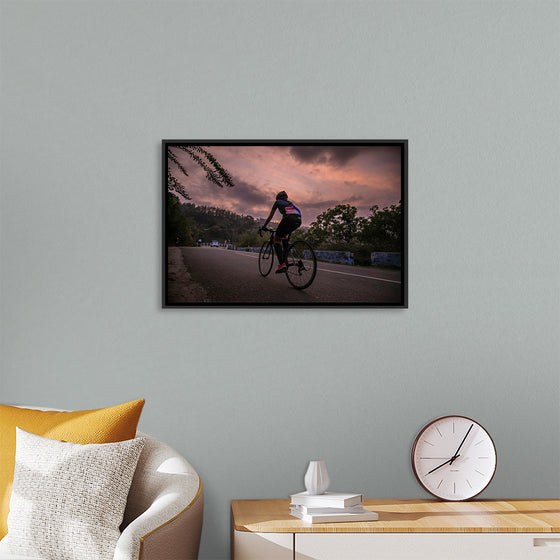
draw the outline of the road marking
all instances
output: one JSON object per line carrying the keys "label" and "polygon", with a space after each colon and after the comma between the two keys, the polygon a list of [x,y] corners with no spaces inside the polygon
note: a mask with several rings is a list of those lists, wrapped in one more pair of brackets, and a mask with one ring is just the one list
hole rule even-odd
{"label": "road marking", "polygon": [[[350,276],[380,281],[392,283],[401,284],[401,282],[393,280],[376,277],[351,273],[343,272],[320,268],[318,266],[317,270],[332,273]],[[234,253],[254,258],[258,258],[258,253],[251,253],[247,252],[235,251]]]}
{"label": "road marking", "polygon": [[362,275],[355,274],[344,272],[330,270],[326,269],[318,268],[318,270],[333,273],[351,276],[369,279],[399,284],[401,284],[401,282],[399,281],[391,280],[377,277]]}

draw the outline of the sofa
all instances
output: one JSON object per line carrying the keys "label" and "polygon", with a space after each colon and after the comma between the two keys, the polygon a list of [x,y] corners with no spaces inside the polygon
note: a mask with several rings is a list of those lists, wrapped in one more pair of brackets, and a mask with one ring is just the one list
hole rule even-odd
{"label": "sofa", "polygon": [[181,456],[167,445],[152,437],[138,433],[146,439],[133,480],[121,529],[122,533],[113,560],[197,560],[203,520],[203,493],[201,480],[192,466]]}
{"label": "sofa", "polygon": [[[192,466],[180,455],[165,443],[137,431],[136,436],[144,438],[144,446],[140,454],[128,496],[120,534],[114,554],[114,560],[190,560],[198,557],[203,515],[203,494],[201,480]],[[39,559],[7,554],[4,538],[0,542],[0,560],[51,560],[47,557]]]}

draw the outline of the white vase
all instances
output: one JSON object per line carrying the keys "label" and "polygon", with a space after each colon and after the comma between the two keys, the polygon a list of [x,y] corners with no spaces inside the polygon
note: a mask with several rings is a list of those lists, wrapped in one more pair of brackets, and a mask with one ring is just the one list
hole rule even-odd
{"label": "white vase", "polygon": [[330,483],[330,481],[324,461],[320,460],[311,460],[304,478],[305,487],[309,495],[314,495],[323,494],[327,489]]}

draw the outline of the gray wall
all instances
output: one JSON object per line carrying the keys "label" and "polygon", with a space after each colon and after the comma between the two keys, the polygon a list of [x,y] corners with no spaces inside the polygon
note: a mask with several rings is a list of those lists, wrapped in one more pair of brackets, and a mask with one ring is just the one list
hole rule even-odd
{"label": "gray wall", "polygon": [[[99,407],[142,396],[147,399],[140,428],[165,440],[188,457],[204,479],[206,500],[202,558],[227,558],[229,535],[229,499],[283,497],[300,489],[308,458],[325,458],[335,489],[361,491],[370,497],[425,497],[410,469],[409,450],[419,427],[441,414],[458,413],[476,418],[493,434],[498,450],[498,473],[483,497],[560,497],[559,388],[559,142],[558,75],[559,15],[557,2],[339,2],[11,2],[1,2],[2,159],[1,208],[1,401],[69,408]],[[161,310],[161,138],[409,138],[409,309],[242,309]]]}

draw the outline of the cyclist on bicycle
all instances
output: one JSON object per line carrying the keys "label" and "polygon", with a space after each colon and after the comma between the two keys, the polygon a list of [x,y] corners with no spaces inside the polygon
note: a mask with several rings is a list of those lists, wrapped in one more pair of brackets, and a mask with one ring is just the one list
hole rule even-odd
{"label": "cyclist on bicycle", "polygon": [[301,226],[301,212],[293,203],[288,200],[288,194],[284,191],[280,191],[276,196],[276,200],[272,207],[271,211],[261,229],[264,229],[271,220],[277,208],[282,215],[282,219],[276,230],[273,241],[275,251],[280,263],[275,273],[281,273],[286,271],[287,267],[285,261],[288,248],[288,235]]}

